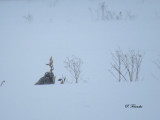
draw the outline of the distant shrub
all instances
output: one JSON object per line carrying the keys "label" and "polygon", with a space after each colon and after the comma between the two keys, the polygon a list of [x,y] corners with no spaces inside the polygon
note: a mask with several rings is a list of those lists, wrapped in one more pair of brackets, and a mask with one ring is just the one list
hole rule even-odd
{"label": "distant shrub", "polygon": [[135,14],[134,16],[131,12],[127,12],[117,11],[116,12],[111,10],[107,7],[106,2],[101,2],[103,3],[100,3],[97,9],[93,9],[89,8],[89,10],[93,19],[107,21],[114,20],[118,21],[119,20],[131,20],[135,19]]}
{"label": "distant shrub", "polygon": [[68,56],[64,62],[65,63],[65,67],[73,77],[74,78],[76,83],[78,83],[79,78],[81,73],[81,67],[83,63],[81,59],[74,56],[70,57],[72,58],[68,58]]}
{"label": "distant shrub", "polygon": [[123,53],[120,49],[118,50],[113,53],[111,53],[112,58],[111,69],[109,69],[110,73],[120,82],[121,80],[125,80],[127,81],[129,80],[131,82],[140,80],[139,79],[140,72],[141,68],[141,64],[143,59],[143,55],[138,51],[137,53],[135,50],[129,50],[129,52],[127,53]]}
{"label": "distant shrub", "polygon": [[23,17],[27,23],[31,23],[33,20],[33,15],[29,13],[27,15],[23,16]]}

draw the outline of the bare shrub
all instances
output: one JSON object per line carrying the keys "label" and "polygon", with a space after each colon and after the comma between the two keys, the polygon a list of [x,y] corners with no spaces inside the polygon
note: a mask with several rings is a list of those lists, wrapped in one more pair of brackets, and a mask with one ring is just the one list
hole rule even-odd
{"label": "bare shrub", "polygon": [[74,78],[76,83],[78,83],[79,78],[81,73],[81,67],[83,63],[81,59],[74,56],[70,57],[72,58],[68,58],[68,56],[64,62],[65,63],[65,67],[73,77]]}
{"label": "bare shrub", "polygon": [[33,17],[32,14],[28,13],[27,15],[23,16],[23,17],[27,23],[31,23],[33,21]]}
{"label": "bare shrub", "polygon": [[115,21],[122,20],[131,20],[135,19],[135,15],[134,15],[130,12],[128,11],[124,12],[120,11],[116,11],[110,10],[108,6],[107,7],[106,2],[101,2],[103,3],[100,3],[97,9],[89,8],[89,10],[91,14],[92,19],[96,18],[94,19],[98,20],[99,19],[104,21],[117,20]]}
{"label": "bare shrub", "polygon": [[[116,53],[111,53],[113,62],[111,64],[111,69],[109,70],[112,75],[120,82],[122,79],[127,81],[129,79],[130,82],[139,80],[139,76],[141,65],[143,59],[143,55],[141,53],[137,52],[134,51],[136,50],[129,50],[129,52],[127,53],[123,53],[120,49],[116,51],[114,52]],[[117,76],[118,74],[118,78]]]}
{"label": "bare shrub", "polygon": [[127,80],[126,79],[124,72],[123,74],[124,67],[122,65],[122,55],[123,53],[119,50],[117,51],[114,52],[116,53],[111,53],[112,57],[113,63],[111,63],[111,67],[114,71],[115,70],[116,73],[118,73],[118,78],[116,76],[112,71],[113,70],[109,70],[113,76],[117,79],[118,79],[118,80],[120,83],[121,79]]}
{"label": "bare shrub", "polygon": [[[100,9],[101,17],[102,20],[112,20],[118,18],[120,18],[120,16],[114,12],[107,9],[106,3],[104,2],[100,4],[100,8],[98,9]],[[121,14],[120,13],[120,15],[121,15]]]}

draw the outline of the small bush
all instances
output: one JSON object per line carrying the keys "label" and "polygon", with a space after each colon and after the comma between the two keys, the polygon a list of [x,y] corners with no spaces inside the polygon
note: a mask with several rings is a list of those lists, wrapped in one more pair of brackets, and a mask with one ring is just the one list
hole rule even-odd
{"label": "small bush", "polygon": [[143,56],[139,51],[137,52],[134,50],[129,50],[128,53],[123,53],[120,49],[118,50],[113,53],[111,53],[112,58],[113,62],[111,64],[111,69],[109,69],[110,73],[120,82],[121,80],[125,80],[127,81],[129,80],[131,82],[140,80],[139,79],[140,74],[142,59],[143,61]]}
{"label": "small bush", "polygon": [[64,62],[65,63],[65,67],[68,71],[73,77],[75,79],[75,83],[79,83],[78,82],[81,72],[81,67],[83,63],[81,59],[74,56],[70,57],[72,58],[68,58],[68,56]]}

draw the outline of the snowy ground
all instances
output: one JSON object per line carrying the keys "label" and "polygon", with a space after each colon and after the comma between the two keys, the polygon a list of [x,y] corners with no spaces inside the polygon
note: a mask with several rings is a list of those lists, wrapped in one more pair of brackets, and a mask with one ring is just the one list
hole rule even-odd
{"label": "snowy ground", "polygon": [[[72,120],[115,120],[119,119],[126,120],[160,120],[159,110],[160,106],[160,97],[158,91],[160,91],[160,78],[159,71],[153,62],[157,60],[160,53],[160,33],[160,0],[136,0],[132,1],[124,0],[81,0],[77,1],[71,0],[14,0],[0,0],[0,73],[1,77],[0,81],[5,80],[6,82],[0,89],[0,119],[5,120]],[[139,82],[129,83],[131,82],[118,82],[108,71],[112,61],[110,53],[120,47],[124,52],[130,49],[139,50],[144,54],[144,58],[141,71],[141,78]],[[57,79],[63,75],[67,76],[68,80],[73,81],[64,67],[64,59],[73,55],[80,57],[83,61],[82,73],[79,84],[68,84],[60,85],[57,81],[55,85],[39,86],[34,86],[34,83],[38,81],[49,68],[45,65],[51,56],[53,57],[55,70],[54,71]],[[103,20],[100,5],[105,1],[106,9],[116,14],[122,13],[121,19]],[[125,104],[131,104],[142,105],[142,108],[125,108]]]}

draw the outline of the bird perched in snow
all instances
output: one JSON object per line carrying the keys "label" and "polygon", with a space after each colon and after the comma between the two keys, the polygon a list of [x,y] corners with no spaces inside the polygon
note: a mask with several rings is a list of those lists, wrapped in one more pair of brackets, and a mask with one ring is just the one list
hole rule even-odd
{"label": "bird perched in snow", "polygon": [[60,81],[60,84],[64,84],[66,79],[66,77],[61,76],[63,77],[57,80]]}
{"label": "bird perched in snow", "polygon": [[49,65],[51,67],[50,71],[52,72],[54,70],[53,66],[53,62],[52,55],[49,62],[50,63],[45,65]]}

